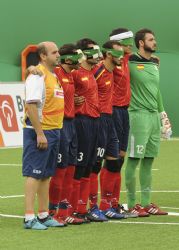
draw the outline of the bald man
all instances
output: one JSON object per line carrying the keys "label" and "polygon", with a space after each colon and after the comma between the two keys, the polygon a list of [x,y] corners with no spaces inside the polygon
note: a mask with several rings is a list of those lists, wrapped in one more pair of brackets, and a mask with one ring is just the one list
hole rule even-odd
{"label": "bald man", "polygon": [[[37,67],[43,72],[43,76],[35,75],[29,75],[25,83],[25,112],[23,134],[23,167],[22,171],[25,178],[25,211],[24,228],[29,229],[44,230],[50,227],[56,227],[65,226],[63,224],[50,217],[48,213],[48,200],[49,180],[54,174],[56,166],[58,153],[58,146],[60,138],[60,129],[62,128],[64,112],[64,100],[63,91],[54,73],[54,67],[58,64],[59,56],[58,48],[56,44],[52,42],[43,42],[38,45],[38,53],[40,62]],[[34,205],[36,194],[38,201],[38,216],[35,218]]]}

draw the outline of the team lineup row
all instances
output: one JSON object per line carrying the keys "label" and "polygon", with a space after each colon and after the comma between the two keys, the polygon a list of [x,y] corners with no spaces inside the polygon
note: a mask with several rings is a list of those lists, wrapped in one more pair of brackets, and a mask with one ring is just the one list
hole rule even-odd
{"label": "team lineup row", "polygon": [[[52,42],[43,42],[38,45],[39,65],[29,67],[27,71],[28,75],[25,85],[25,109],[23,145],[23,174],[26,178],[25,185],[25,211],[24,228],[44,230],[50,227],[61,227],[70,224],[77,224],[108,221],[110,219],[118,219],[144,217],[151,214],[160,215],[166,215],[167,213],[151,202],[152,166],[155,157],[157,156],[161,137],[168,139],[172,134],[170,122],[164,109],[159,86],[159,59],[153,55],[156,49],[156,40],[153,32],[148,29],[139,30],[134,36],[132,31],[119,27],[111,32],[109,40],[100,48],[96,42],[88,38],[81,39],[75,44],[66,44],[59,48]],[[125,171],[125,180],[127,195],[128,210],[126,211],[120,206],[121,170],[128,147],[128,154],[127,163]],[[140,204],[136,204],[135,177],[136,168],[140,163],[140,173],[141,199]],[[38,217],[35,216],[34,204],[36,193],[38,198]],[[98,175],[100,180],[101,197],[98,207]],[[133,40],[138,50],[137,53],[132,54]],[[86,208],[89,201],[89,209]]]}

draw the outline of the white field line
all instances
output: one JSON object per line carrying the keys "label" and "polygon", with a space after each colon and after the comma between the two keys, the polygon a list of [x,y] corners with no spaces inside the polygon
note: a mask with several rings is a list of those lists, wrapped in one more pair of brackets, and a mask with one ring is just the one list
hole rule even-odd
{"label": "white field line", "polygon": [[[179,193],[179,190],[152,190],[154,191],[150,191],[153,193]],[[120,192],[125,193],[127,192],[124,190]],[[135,192],[139,193],[142,191],[139,190]],[[99,191],[99,193],[100,193],[100,192]]]}
{"label": "white field line", "polygon": [[161,208],[174,210],[179,210],[179,208],[173,207],[164,207],[162,206]]}
{"label": "white field line", "polygon": [[149,222],[135,221],[128,221],[124,220],[126,221],[121,220],[123,221],[115,220],[110,220],[112,221],[108,221],[108,223],[114,223],[129,224],[138,224],[153,225],[178,225],[179,227],[179,222],[177,223],[173,222],[175,223],[171,222]]}
{"label": "white field line", "polygon": [[0,151],[1,150],[13,149],[22,148],[22,146],[10,146],[8,147],[0,147]]}
{"label": "white field line", "polygon": [[[150,191],[153,193],[179,193],[179,190],[152,190],[154,191]],[[140,193],[142,191],[135,191]],[[121,192],[125,192],[127,191],[123,191]]]}
{"label": "white field line", "polygon": [[9,163],[1,163],[0,166],[22,166],[22,164],[17,164],[11,163],[7,164]]}
{"label": "white field line", "polygon": [[0,199],[6,199],[13,198],[17,198],[24,197],[24,195],[12,195],[8,196],[0,196]]}
{"label": "white field line", "polygon": [[174,137],[168,140],[162,139],[160,140],[162,141],[179,141],[179,137]]}
{"label": "white field line", "polygon": [[168,212],[168,215],[175,216],[179,216],[179,213],[177,212]]}
{"label": "white field line", "polygon": [[24,218],[24,216],[15,215],[1,214],[0,213],[0,217],[14,218]]}
{"label": "white field line", "polygon": [[10,147],[0,147],[0,150],[2,150],[15,149],[22,148],[22,146],[12,146]]}
{"label": "white field line", "polygon": [[[160,169],[152,169],[152,171],[158,171]],[[139,170],[139,168],[136,169]]]}
{"label": "white field line", "polygon": [[[150,191],[153,193],[179,193],[179,190],[153,190],[155,191]],[[138,191],[136,192],[140,192],[142,191]],[[122,191],[125,192],[127,191]]]}

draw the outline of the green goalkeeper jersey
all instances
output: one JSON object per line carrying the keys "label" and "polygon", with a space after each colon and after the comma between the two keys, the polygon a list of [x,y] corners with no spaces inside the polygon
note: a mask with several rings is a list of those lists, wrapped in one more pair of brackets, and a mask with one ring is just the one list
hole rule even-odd
{"label": "green goalkeeper jersey", "polygon": [[159,85],[159,62],[158,58],[153,57],[149,60],[146,59],[137,54],[138,53],[131,55],[129,60],[130,74],[131,93],[132,93],[130,105],[129,109],[130,111],[137,110],[147,110],[153,112],[157,111],[161,112],[163,108],[162,99],[160,94]]}

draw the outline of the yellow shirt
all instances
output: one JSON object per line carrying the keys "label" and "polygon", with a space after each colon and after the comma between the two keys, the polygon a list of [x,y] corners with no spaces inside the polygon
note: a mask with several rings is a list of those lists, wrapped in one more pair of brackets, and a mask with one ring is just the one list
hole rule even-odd
{"label": "yellow shirt", "polygon": [[[25,94],[26,98],[25,99],[26,103],[32,103],[36,102],[38,110],[39,118],[43,130],[59,129],[63,127],[64,107],[64,97],[63,90],[55,74],[51,72],[46,68],[42,65],[40,63],[37,67],[43,72],[43,76],[31,75],[27,78],[25,86]],[[29,119],[28,118],[28,114],[26,109],[25,120],[25,127],[32,127]]]}

